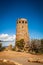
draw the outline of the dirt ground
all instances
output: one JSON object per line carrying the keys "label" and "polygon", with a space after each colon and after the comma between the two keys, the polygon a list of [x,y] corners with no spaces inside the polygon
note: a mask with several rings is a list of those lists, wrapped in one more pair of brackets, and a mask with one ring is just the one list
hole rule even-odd
{"label": "dirt ground", "polygon": [[0,52],[0,59],[5,59],[12,60],[21,64],[26,65],[43,65],[43,64],[39,63],[34,63],[28,62],[28,59],[31,58],[39,58],[43,59],[43,54],[41,55],[33,55],[29,53],[24,52],[20,52],[10,51],[2,51],[4,52]]}
{"label": "dirt ground", "polygon": [[0,62],[0,65],[17,65],[13,63],[10,63]]}

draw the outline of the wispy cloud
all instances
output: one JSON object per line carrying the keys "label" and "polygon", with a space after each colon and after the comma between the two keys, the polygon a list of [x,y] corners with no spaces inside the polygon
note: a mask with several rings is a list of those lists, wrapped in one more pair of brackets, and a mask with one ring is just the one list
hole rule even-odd
{"label": "wispy cloud", "polygon": [[5,41],[15,41],[16,35],[12,35],[6,34],[0,34],[0,40]]}

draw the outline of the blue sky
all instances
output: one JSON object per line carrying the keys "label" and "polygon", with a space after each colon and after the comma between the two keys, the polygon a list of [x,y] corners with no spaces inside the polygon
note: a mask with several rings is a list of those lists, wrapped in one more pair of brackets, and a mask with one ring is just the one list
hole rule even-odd
{"label": "blue sky", "polygon": [[28,22],[28,29],[30,36],[30,38],[33,38],[31,39],[36,38],[43,38],[43,0],[0,0],[0,35],[3,34],[15,35],[16,33],[16,20],[19,18],[27,18]]}

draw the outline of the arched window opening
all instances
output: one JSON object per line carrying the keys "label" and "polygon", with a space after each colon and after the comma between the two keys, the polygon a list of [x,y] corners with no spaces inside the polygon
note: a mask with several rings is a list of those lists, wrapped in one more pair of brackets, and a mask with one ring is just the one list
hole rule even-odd
{"label": "arched window opening", "polygon": [[21,22],[24,23],[24,21]]}
{"label": "arched window opening", "polygon": [[24,22],[27,23],[27,21]]}

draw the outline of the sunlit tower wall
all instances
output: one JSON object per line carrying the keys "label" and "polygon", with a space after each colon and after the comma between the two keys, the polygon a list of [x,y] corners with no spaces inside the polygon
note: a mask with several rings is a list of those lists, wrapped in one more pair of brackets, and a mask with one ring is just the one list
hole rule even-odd
{"label": "sunlit tower wall", "polygon": [[28,30],[28,23],[27,19],[23,18],[21,18],[17,20],[16,33],[16,41],[18,41],[22,39],[24,39],[25,45],[28,43],[29,43],[30,40]]}

